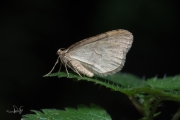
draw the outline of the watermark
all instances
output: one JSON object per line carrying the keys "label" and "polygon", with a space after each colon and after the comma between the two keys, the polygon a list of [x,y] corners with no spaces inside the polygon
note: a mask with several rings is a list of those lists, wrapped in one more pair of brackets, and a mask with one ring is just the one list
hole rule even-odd
{"label": "watermark", "polygon": [[20,106],[19,109],[17,106],[13,105],[13,109],[15,109],[13,111],[7,110],[6,111],[6,112],[11,113],[17,113],[21,114],[23,111],[22,107],[24,106]]}

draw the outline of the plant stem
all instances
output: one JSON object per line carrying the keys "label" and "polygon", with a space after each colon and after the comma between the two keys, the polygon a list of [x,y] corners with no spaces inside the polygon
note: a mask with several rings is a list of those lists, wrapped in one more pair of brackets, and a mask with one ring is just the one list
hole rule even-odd
{"label": "plant stem", "polygon": [[158,107],[160,102],[161,102],[161,100],[158,96],[158,98],[156,98],[155,102],[149,115],[149,119],[152,120],[153,120],[154,115]]}
{"label": "plant stem", "polygon": [[129,95],[129,99],[132,101],[133,104],[136,108],[142,115],[143,116],[145,116],[145,114],[143,110],[143,105],[132,95],[130,97]]}
{"label": "plant stem", "polygon": [[180,116],[180,107],[173,117],[172,120],[179,120]]}

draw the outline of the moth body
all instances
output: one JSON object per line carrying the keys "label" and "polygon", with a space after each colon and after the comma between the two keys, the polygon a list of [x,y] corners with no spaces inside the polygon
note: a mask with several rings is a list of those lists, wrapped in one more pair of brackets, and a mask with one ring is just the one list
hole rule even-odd
{"label": "moth body", "polygon": [[69,74],[67,68],[68,67],[81,76],[80,74],[83,74],[89,77],[93,77],[94,75],[95,74],[101,76],[111,75],[116,73],[122,69],[125,63],[127,53],[131,47],[133,42],[133,37],[132,33],[126,30],[120,29],[116,30],[114,30],[97,35],[80,41],[72,45],[66,49],[64,50],[60,49],[56,52],[59,56],[54,66],[50,72],[46,75],[50,74],[60,59],[61,63],[65,66],[68,76]]}

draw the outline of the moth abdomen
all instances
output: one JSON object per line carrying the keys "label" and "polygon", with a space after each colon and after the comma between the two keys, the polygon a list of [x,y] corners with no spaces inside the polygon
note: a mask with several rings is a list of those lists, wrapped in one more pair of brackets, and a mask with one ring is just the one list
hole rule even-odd
{"label": "moth abdomen", "polygon": [[68,62],[70,62],[72,67],[74,68],[75,72],[80,72],[78,73],[83,74],[89,77],[93,77],[94,75],[94,74],[83,66],[79,61],[75,60],[71,60]]}

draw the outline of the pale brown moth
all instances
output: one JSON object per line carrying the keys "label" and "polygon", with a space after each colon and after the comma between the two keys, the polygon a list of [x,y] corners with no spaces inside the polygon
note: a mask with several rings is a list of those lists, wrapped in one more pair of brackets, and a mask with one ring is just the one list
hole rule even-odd
{"label": "pale brown moth", "polygon": [[119,71],[123,68],[125,61],[127,52],[128,52],[131,47],[133,40],[133,35],[129,31],[121,29],[117,29],[119,30],[114,30],[97,35],[83,40],[76,43],[72,45],[68,48],[64,50],[60,49],[56,52],[59,56],[54,66],[50,72],[46,75],[49,75],[52,71],[58,62],[60,60],[62,64],[64,64],[67,73],[69,77],[69,74],[67,68],[68,67],[70,68],[79,75],[81,76],[81,74],[85,75],[89,77],[93,77],[95,73],[96,74],[102,76],[111,75]]}

